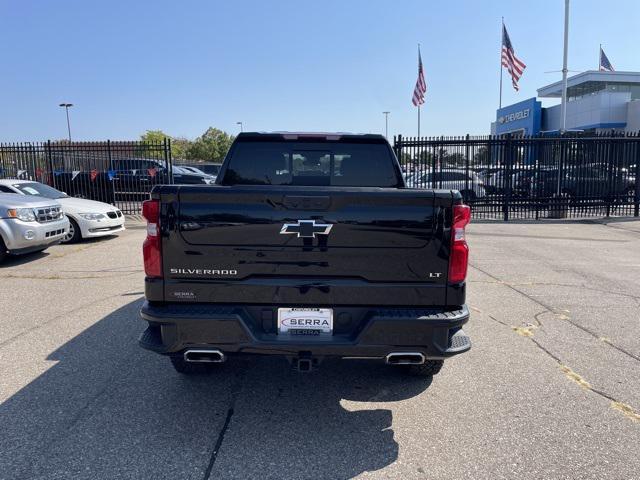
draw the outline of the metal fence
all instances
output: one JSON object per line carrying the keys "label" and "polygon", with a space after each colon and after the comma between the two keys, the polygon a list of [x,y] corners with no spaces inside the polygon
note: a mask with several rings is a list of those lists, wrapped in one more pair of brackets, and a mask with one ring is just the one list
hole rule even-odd
{"label": "metal fence", "polygon": [[609,134],[595,136],[569,135],[549,137],[494,136],[480,137],[394,137],[394,148],[409,187],[455,189],[460,191],[473,210],[475,218],[500,219],[526,219],[579,217],[638,216],[640,199],[636,181],[640,176],[640,134]]}
{"label": "metal fence", "polygon": [[0,178],[12,178],[37,181],[50,185],[73,196],[86,198],[114,204],[126,214],[140,214],[142,201],[146,199],[152,187],[157,184],[173,183],[173,171],[169,139],[162,142],[56,142],[0,144]]}
{"label": "metal fence", "polygon": [[[394,149],[400,162],[409,187],[455,189],[460,191],[473,209],[475,218],[500,219],[528,219],[574,217],[639,216],[640,193],[635,185],[640,175],[640,134],[597,136],[527,137],[394,137]],[[40,181],[72,195],[112,203],[128,214],[138,214],[152,187],[157,184],[174,183],[175,172],[185,181],[185,177],[172,162],[170,140],[159,142],[57,142],[0,144],[0,178],[13,178]],[[211,163],[199,162],[190,165],[199,169],[218,168]]]}

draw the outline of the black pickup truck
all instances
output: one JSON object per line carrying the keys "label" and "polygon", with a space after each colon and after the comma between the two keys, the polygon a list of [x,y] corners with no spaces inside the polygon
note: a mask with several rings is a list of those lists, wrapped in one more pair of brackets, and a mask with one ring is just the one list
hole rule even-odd
{"label": "black pickup truck", "polygon": [[461,326],[470,318],[465,299],[468,250],[463,230],[470,220],[470,211],[457,191],[406,188],[396,157],[386,139],[379,135],[266,133],[241,133],[232,145],[214,185],[163,185],[154,187],[150,199],[144,203],[143,214],[148,223],[144,245],[145,297],[141,315],[149,324],[138,341],[142,347],[170,357],[175,369],[182,373],[198,372],[242,353],[286,356],[299,371],[312,370],[325,356],[352,359],[376,359],[420,375],[433,375],[441,369],[444,359],[469,350],[471,343]]}

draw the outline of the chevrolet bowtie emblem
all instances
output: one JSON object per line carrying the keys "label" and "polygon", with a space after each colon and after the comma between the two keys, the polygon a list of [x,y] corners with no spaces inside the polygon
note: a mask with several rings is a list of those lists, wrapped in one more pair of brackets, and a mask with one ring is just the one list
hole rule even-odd
{"label": "chevrolet bowtie emblem", "polygon": [[328,235],[332,228],[333,224],[316,223],[315,220],[298,220],[297,223],[284,223],[279,234],[297,234],[297,238],[315,238],[316,234],[321,235]]}

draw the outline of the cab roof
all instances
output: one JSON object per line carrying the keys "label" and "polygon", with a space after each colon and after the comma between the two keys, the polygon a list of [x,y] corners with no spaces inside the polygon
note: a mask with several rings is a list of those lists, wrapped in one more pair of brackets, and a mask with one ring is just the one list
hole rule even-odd
{"label": "cab roof", "polygon": [[237,135],[237,140],[297,140],[301,139],[308,140],[342,141],[371,142],[386,142],[386,138],[382,135],[378,134],[360,134],[345,132],[302,132],[277,131],[273,132],[243,132]]}

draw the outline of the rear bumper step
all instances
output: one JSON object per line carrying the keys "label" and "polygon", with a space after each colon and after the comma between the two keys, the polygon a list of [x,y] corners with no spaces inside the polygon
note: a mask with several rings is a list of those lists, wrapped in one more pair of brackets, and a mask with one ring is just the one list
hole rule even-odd
{"label": "rear bumper step", "polygon": [[139,339],[140,347],[163,354],[182,354],[189,350],[213,349],[220,352],[224,359],[226,355],[241,354],[300,355],[371,358],[386,359],[389,354],[422,355],[424,360],[446,358],[470,350],[471,341],[461,328],[469,319],[469,312],[466,306],[453,310],[419,309],[372,309],[358,327],[351,332],[327,337],[295,337],[278,335],[257,329],[243,306],[220,306],[209,304],[151,304],[146,301],[141,310],[141,317],[150,323]]}

